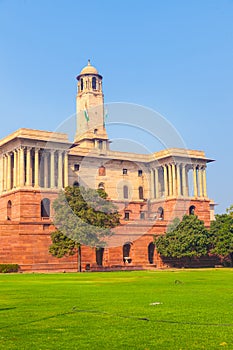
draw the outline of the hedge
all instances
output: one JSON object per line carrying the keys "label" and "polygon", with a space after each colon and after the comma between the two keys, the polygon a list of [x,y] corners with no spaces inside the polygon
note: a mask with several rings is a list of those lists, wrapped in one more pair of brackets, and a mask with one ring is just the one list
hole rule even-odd
{"label": "hedge", "polygon": [[5,273],[18,272],[19,270],[19,265],[17,264],[0,264],[0,273]]}

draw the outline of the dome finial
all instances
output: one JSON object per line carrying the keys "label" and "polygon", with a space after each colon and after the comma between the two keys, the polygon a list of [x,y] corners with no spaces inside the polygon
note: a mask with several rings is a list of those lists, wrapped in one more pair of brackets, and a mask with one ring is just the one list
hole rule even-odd
{"label": "dome finial", "polygon": [[90,60],[89,58],[88,60],[88,66],[90,66],[91,65]]}
{"label": "dome finial", "polygon": [[[91,59],[88,59],[88,63],[81,71],[78,77],[76,78],[79,79],[79,76],[82,75],[90,74],[93,75],[93,74],[95,75],[99,75],[97,69],[91,65],[90,60]],[[102,78],[101,75],[100,77]]]}

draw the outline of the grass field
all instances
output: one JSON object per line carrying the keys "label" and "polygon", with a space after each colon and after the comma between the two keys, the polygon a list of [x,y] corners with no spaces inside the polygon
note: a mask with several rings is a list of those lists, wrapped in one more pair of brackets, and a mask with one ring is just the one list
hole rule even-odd
{"label": "grass field", "polygon": [[210,269],[208,270],[189,270],[125,272],[68,274],[18,274],[0,275],[0,349],[15,349],[19,350],[48,349],[154,349],[188,350],[193,349],[233,349],[233,269]]}

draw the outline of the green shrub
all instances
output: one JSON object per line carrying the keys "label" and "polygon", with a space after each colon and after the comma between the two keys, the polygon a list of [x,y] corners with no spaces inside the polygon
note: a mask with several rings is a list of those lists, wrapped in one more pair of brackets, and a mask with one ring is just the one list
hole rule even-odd
{"label": "green shrub", "polygon": [[19,265],[17,264],[0,264],[0,273],[5,273],[18,272],[19,270]]}

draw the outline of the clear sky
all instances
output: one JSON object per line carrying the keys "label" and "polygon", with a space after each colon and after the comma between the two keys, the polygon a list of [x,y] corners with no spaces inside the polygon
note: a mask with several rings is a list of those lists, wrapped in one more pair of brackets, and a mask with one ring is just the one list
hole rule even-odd
{"label": "clear sky", "polygon": [[0,0],[0,42],[1,46],[0,63],[0,111],[1,121],[0,138],[22,127],[54,131],[63,120],[75,113],[76,77],[89,58],[104,77],[105,102],[128,102],[142,105],[157,111],[170,121],[182,136],[188,148],[205,150],[207,157],[217,160],[208,166],[208,195],[219,204],[216,208],[216,212],[223,212],[233,201],[233,62],[233,0],[120,0],[116,1],[72,0]]}

